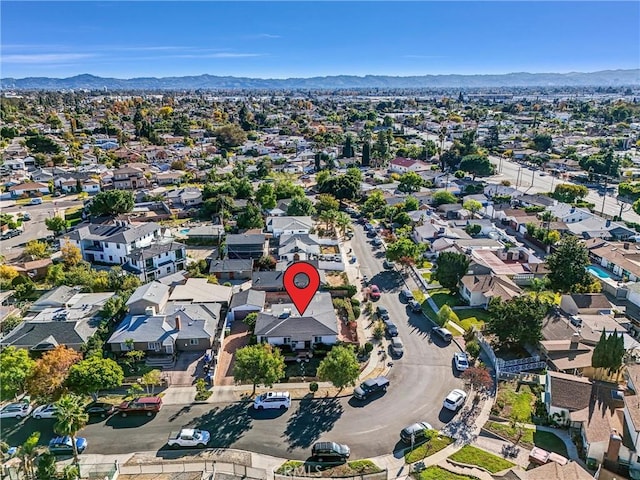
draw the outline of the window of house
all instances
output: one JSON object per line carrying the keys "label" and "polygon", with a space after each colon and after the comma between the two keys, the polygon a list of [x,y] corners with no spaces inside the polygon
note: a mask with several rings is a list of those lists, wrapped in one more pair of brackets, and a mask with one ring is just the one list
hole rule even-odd
{"label": "window of house", "polygon": [[109,261],[113,261],[113,256],[109,256]]}
{"label": "window of house", "polygon": [[116,248],[119,249],[120,249],[120,244],[116,244]]}
{"label": "window of house", "polygon": [[283,342],[283,343],[287,345],[291,344],[291,338],[289,337],[284,337]]}
{"label": "window of house", "polygon": [[191,340],[190,338],[189,344],[192,345],[198,345],[199,343],[199,339],[197,338],[192,338]]}
{"label": "window of house", "polygon": [[160,343],[158,342],[148,342],[148,350],[159,351],[161,347]]}
{"label": "window of house", "polygon": [[121,343],[120,346],[120,350],[123,351],[128,351],[133,350],[133,346],[127,343]]}
{"label": "window of house", "polygon": [[322,343],[322,337],[320,336],[314,336],[314,343]]}

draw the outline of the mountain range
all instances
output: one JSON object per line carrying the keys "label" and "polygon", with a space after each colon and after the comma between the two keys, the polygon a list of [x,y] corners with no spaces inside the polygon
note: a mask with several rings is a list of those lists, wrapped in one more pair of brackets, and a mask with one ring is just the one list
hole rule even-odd
{"label": "mountain range", "polygon": [[369,89],[373,88],[388,89],[400,88],[404,89],[453,88],[519,87],[604,86],[633,86],[640,85],[640,69],[628,69],[626,70],[608,70],[592,72],[552,73],[528,73],[524,72],[503,74],[477,75],[461,75],[457,74],[409,76],[368,75],[364,76],[344,75],[302,78],[271,79],[209,75],[170,77],[144,77],[124,79],[102,77],[86,74],[65,78],[36,77],[0,79],[0,90],[67,90],[74,89],[143,90],[248,89],[286,90],[297,89]]}

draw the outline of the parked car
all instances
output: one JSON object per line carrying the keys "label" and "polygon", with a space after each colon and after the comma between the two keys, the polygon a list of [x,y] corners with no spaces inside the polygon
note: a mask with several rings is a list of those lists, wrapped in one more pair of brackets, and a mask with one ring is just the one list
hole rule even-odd
{"label": "parked car", "polygon": [[367,232],[374,231],[374,228],[372,224],[368,223],[365,220],[364,227],[364,228]]}
{"label": "parked car", "polygon": [[451,333],[446,329],[442,327],[433,327],[432,330],[432,334],[436,335],[438,337],[446,342],[451,342],[453,337]]}
{"label": "parked car", "polygon": [[[68,436],[59,436],[52,439],[49,443],[49,451],[53,454],[66,454],[70,455],[73,454],[73,441],[72,437]],[[80,437],[75,437],[76,449],[80,455],[86,449],[88,444],[86,438]]]}
{"label": "parked car", "polygon": [[385,320],[389,319],[389,314],[387,308],[380,305],[376,307],[376,313],[377,317],[383,320]]}
{"label": "parked car", "polygon": [[256,410],[271,409],[277,409],[284,410],[289,408],[291,404],[291,399],[289,391],[281,392],[273,392],[271,391],[258,395],[254,401],[254,407]]}
{"label": "parked car", "polygon": [[459,409],[464,403],[467,397],[467,393],[459,389],[453,389],[448,395],[445,399],[443,403],[443,407],[449,410],[455,411]]}
{"label": "parked car", "polygon": [[38,197],[39,198],[32,198],[30,202],[31,205],[39,205],[43,203],[43,201],[42,199]]}
{"label": "parked car", "polygon": [[383,267],[386,269],[394,269],[395,267],[395,262],[390,261],[385,259],[385,260],[383,263]]}
{"label": "parked car", "polygon": [[123,401],[117,408],[123,418],[130,414],[146,414],[147,416],[151,416],[160,411],[162,406],[162,399],[159,397],[142,397],[129,401]]}
{"label": "parked car", "polygon": [[326,460],[331,461],[344,461],[350,457],[350,448],[346,445],[340,444],[333,442],[318,442],[312,446],[312,456],[316,458],[320,463]]}
{"label": "parked car", "polygon": [[363,400],[377,393],[386,392],[387,389],[390,383],[388,379],[383,376],[378,377],[366,380],[354,389],[354,398],[361,400]]}
{"label": "parked car", "polygon": [[454,354],[454,362],[456,370],[462,372],[468,369],[469,368],[469,364],[468,359],[466,354],[461,352],[457,352],[455,353]]}
{"label": "parked car", "polygon": [[369,295],[370,296],[372,300],[376,300],[380,299],[381,295],[380,288],[375,284],[370,286],[370,290]]}
{"label": "parked car", "polygon": [[378,238],[377,235],[372,241],[372,245],[376,246],[380,246],[382,245],[382,241],[379,236]]}
{"label": "parked car", "polygon": [[403,300],[407,302],[414,299],[413,294],[408,289],[404,289],[400,292],[400,296],[401,300]]}
{"label": "parked car", "polygon": [[23,220],[26,221],[30,221],[31,219],[31,215],[28,213],[24,213],[22,217]]}
{"label": "parked car", "polygon": [[104,418],[112,414],[115,410],[114,405],[108,403],[100,402],[92,402],[85,407],[85,411],[88,415],[93,416],[99,416]]}
{"label": "parked car", "polygon": [[373,238],[377,237],[377,232],[373,228],[367,231],[367,237],[369,238]]}
{"label": "parked car", "polygon": [[398,331],[397,327],[394,322],[389,319],[383,321],[384,323],[387,335],[392,338],[398,336]]}
{"label": "parked car", "polygon": [[430,423],[424,422],[419,422],[408,426],[401,430],[400,435],[402,441],[408,444],[410,444],[413,437],[414,442],[417,443],[424,439],[428,430],[432,430],[433,428]]}
{"label": "parked car", "polygon": [[391,354],[396,357],[401,357],[404,353],[404,346],[402,340],[397,336],[393,337],[390,342],[390,346]]}
{"label": "parked car", "polygon": [[422,307],[420,303],[417,300],[413,299],[408,302],[411,311],[416,312],[422,312]]}
{"label": "parked car", "polygon": [[49,404],[47,405],[43,405],[38,407],[33,410],[31,414],[33,418],[40,419],[48,419],[55,418],[57,407],[53,404]]}
{"label": "parked car", "polygon": [[170,433],[167,443],[169,447],[175,448],[184,447],[190,447],[205,448],[211,439],[210,432],[204,430],[190,429],[182,429],[182,430]]}
{"label": "parked car", "polygon": [[32,412],[32,407],[27,403],[21,402],[9,404],[0,409],[0,418],[15,418],[19,420],[28,416]]}

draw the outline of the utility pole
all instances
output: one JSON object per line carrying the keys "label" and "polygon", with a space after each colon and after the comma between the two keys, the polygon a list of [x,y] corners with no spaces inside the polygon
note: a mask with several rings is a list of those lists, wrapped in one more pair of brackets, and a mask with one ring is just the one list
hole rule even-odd
{"label": "utility pole", "polygon": [[601,215],[600,215],[602,218],[604,210],[607,192],[607,183],[608,177],[606,176],[604,176],[605,181],[604,186],[603,199],[601,211]]}

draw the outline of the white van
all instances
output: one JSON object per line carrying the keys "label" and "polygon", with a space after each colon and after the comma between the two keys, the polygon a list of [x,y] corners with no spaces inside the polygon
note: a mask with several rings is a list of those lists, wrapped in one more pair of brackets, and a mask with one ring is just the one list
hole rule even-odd
{"label": "white van", "polygon": [[38,197],[39,198],[32,198],[30,202],[31,205],[39,205],[43,203],[43,201],[42,199]]}
{"label": "white van", "polygon": [[271,409],[279,409],[284,410],[290,408],[291,402],[290,393],[287,391],[283,392],[267,392],[260,395],[254,400],[254,407],[256,410]]}

